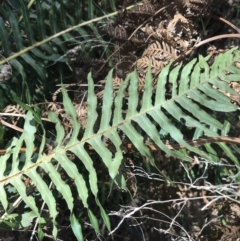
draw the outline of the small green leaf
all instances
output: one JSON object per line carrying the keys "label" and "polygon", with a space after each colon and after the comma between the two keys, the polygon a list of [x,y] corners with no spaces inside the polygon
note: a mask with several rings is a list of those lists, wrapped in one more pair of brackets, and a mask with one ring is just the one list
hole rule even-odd
{"label": "small green leaf", "polygon": [[103,208],[98,199],[96,199],[96,203],[97,203],[100,209],[101,214],[101,218],[102,217],[105,224],[109,232],[111,231],[111,226],[109,217],[106,212]]}
{"label": "small green leaf", "polygon": [[42,241],[45,235],[43,230],[42,229],[41,225],[38,225],[38,237],[39,241]]}
{"label": "small green leaf", "polygon": [[71,227],[75,236],[76,237],[78,241],[83,241],[84,239],[82,233],[82,228],[75,215],[72,213],[70,216]]}
{"label": "small green leaf", "polygon": [[91,223],[97,235],[98,234],[100,233],[98,221],[96,217],[89,208],[88,211],[88,215]]}

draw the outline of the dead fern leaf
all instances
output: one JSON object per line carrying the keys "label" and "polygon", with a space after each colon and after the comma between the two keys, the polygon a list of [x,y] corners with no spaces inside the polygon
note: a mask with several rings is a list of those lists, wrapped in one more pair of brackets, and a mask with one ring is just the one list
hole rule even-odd
{"label": "dead fern leaf", "polygon": [[194,30],[192,22],[184,17],[180,14],[176,14],[172,20],[166,25],[166,21],[162,21],[159,25],[155,35],[157,38],[162,40],[181,52],[185,51],[187,48],[191,47],[191,44],[197,41],[191,37],[194,35]]}
{"label": "dead fern leaf", "polygon": [[[114,93],[118,90],[121,84],[124,80],[123,79],[116,76],[116,77],[113,78],[113,87]],[[97,94],[97,97],[101,99],[103,97],[104,91],[103,89],[101,92],[100,90]],[[106,82],[106,80],[103,80],[99,81],[100,84],[104,85]]]}
{"label": "dead fern leaf", "polygon": [[75,107],[77,115],[78,121],[80,122],[81,126],[81,127],[85,129],[87,124],[87,103],[85,102],[80,104],[75,105]]}
{"label": "dead fern leaf", "polygon": [[176,50],[171,46],[170,46],[166,43],[164,41],[160,42],[156,41],[156,42],[150,45],[144,52],[142,56],[143,57],[147,56],[148,57],[155,58],[156,60],[163,61],[168,61],[172,59],[176,59],[178,57],[176,53]]}
{"label": "dead fern leaf", "polygon": [[194,17],[203,16],[207,15],[207,10],[209,6],[213,1],[211,0],[175,0],[176,7],[179,13],[189,17]]}
{"label": "dead fern leaf", "polygon": [[107,31],[110,36],[113,37],[118,40],[126,40],[128,38],[126,30],[122,25],[118,25],[114,27],[111,23],[110,25],[109,23]]}
{"label": "dead fern leaf", "polygon": [[182,38],[189,40],[192,38],[192,37],[194,26],[191,20],[187,19],[182,15],[180,14],[175,14],[174,17],[169,23],[167,27],[167,30],[177,35]]}
{"label": "dead fern leaf", "polygon": [[130,10],[130,14],[139,15],[150,15],[150,16],[154,14],[155,13],[155,9],[153,5],[150,2],[146,1],[142,4],[144,5],[136,5]]}
{"label": "dead fern leaf", "polygon": [[[21,106],[17,105],[8,105],[3,111],[3,113],[13,114],[10,119],[10,120],[13,125],[17,125],[17,123],[21,116],[20,115],[26,114],[25,113],[25,111]],[[17,116],[18,114],[19,116]]]}
{"label": "dead fern leaf", "polygon": [[162,61],[159,61],[154,58],[150,58],[146,56],[142,57],[143,58],[138,59],[134,65],[137,69],[139,75],[145,77],[147,70],[149,64],[151,64],[152,73],[153,75],[157,75],[162,69],[166,64]]}

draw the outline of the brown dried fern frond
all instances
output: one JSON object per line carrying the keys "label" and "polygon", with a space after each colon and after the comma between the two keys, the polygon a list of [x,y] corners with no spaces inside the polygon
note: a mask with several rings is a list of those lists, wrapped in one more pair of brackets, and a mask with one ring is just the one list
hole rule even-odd
{"label": "brown dried fern frond", "polygon": [[209,5],[214,1],[212,0],[175,0],[177,11],[185,16],[190,17],[195,17],[204,16],[208,14],[208,9]]}
{"label": "brown dried fern frond", "polygon": [[71,118],[66,112],[64,109],[63,103],[59,102],[49,102],[47,108],[47,112],[46,110],[42,110],[41,116],[47,118],[48,114],[49,111],[53,112],[60,118],[61,122],[61,123],[64,127],[66,132],[69,133],[72,128],[71,119]]}
{"label": "brown dried fern frond", "polygon": [[191,20],[188,19],[183,16],[184,15],[179,14],[175,14],[173,19],[171,20],[167,26],[167,30],[177,35],[182,38],[187,39],[185,40],[189,40],[191,39],[194,32],[194,26]]}
{"label": "brown dried fern frond", "polygon": [[52,112],[53,112],[57,115],[60,115],[64,113],[63,107],[62,103],[58,102],[49,102],[48,105],[47,109]]}
{"label": "brown dried fern frond", "polygon": [[[56,102],[57,98],[57,96],[60,92],[61,94],[62,88],[61,86],[60,88],[59,88],[53,93],[52,97],[52,101],[55,102]],[[71,83],[73,84],[68,84],[63,87],[67,88],[72,86],[76,86],[79,84],[75,83]]]}
{"label": "brown dried fern frond", "polygon": [[[21,115],[24,115],[25,113],[25,111],[21,106],[17,105],[9,105],[3,110],[3,114],[4,113],[10,114],[10,120],[13,125],[17,125],[17,123],[21,117]],[[12,117],[11,115],[12,113]]]}
{"label": "brown dried fern frond", "polygon": [[167,25],[166,26],[166,21],[162,21],[159,25],[155,35],[157,38],[162,39],[162,40],[181,52],[185,51],[187,49],[191,46],[193,42],[197,42],[196,41],[192,36],[197,33],[195,33],[192,21],[187,19],[180,14],[176,14],[173,19],[169,21]]}
{"label": "brown dried fern frond", "polygon": [[144,56],[155,58],[156,60],[163,61],[168,61],[172,59],[176,59],[178,56],[175,49],[174,48],[163,41],[161,42],[156,41],[147,48],[143,53],[142,57],[146,57]]}
{"label": "brown dried fern frond", "polygon": [[162,68],[167,64],[162,61],[159,61],[154,58],[145,56],[139,59],[134,63],[133,67],[136,67],[139,75],[145,77],[149,64],[151,64],[152,73],[153,75],[157,75],[162,69]]}
{"label": "brown dried fern frond", "polygon": [[75,105],[75,107],[77,115],[78,121],[80,122],[81,126],[81,127],[85,129],[85,128],[87,124],[87,113],[88,107],[87,109],[87,104],[85,101],[84,103],[78,104]]}
{"label": "brown dried fern frond", "polygon": [[117,40],[126,40],[128,37],[126,30],[123,26],[119,24],[115,26],[112,22],[108,22],[106,32],[107,30],[108,35],[111,37],[115,38]]}
{"label": "brown dried fern frond", "polygon": [[155,11],[155,9],[154,5],[153,5],[148,1],[144,1],[143,5],[135,5],[129,12],[129,14],[145,16],[149,16],[154,15]]}
{"label": "brown dried fern frond", "polygon": [[151,39],[157,40],[159,42],[164,42],[179,52],[183,52],[184,51],[190,47],[192,47],[192,43],[196,43],[196,39],[192,38],[198,33],[194,30],[194,26],[192,21],[184,17],[180,14],[175,14],[172,20],[164,20],[160,22],[157,28],[148,24],[143,28],[140,29],[143,31],[147,36],[148,34],[148,40]]}
{"label": "brown dried fern frond", "polygon": [[[113,81],[113,90],[115,94],[118,90],[122,82],[124,81],[123,78],[120,78],[116,76],[117,77],[114,77],[112,81]],[[104,93],[104,90],[101,91],[100,90],[97,94],[97,97],[100,98],[102,98]],[[101,83],[99,84],[104,85],[106,81],[105,79],[98,82]]]}

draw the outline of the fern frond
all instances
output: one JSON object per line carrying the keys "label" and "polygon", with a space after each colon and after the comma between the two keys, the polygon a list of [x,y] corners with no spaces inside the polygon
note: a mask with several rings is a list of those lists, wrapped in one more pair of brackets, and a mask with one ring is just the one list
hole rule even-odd
{"label": "fern frond", "polygon": [[[47,205],[53,224],[53,236],[57,235],[57,226],[55,222],[57,214],[56,204],[57,200],[38,171],[40,167],[55,185],[58,191],[66,202],[70,213],[69,221],[77,234],[76,225],[77,220],[73,210],[73,196],[71,188],[63,179],[53,163],[57,163],[65,171],[67,176],[72,179],[76,187],[78,195],[87,211],[91,223],[98,234],[99,232],[98,220],[87,202],[91,192],[94,197],[106,226],[110,231],[110,221],[98,198],[97,176],[93,161],[85,145],[87,142],[96,151],[108,170],[110,177],[124,189],[124,181],[121,183],[116,180],[124,180],[119,173],[119,168],[123,159],[122,148],[121,130],[141,154],[149,159],[152,165],[155,165],[150,149],[144,142],[145,134],[151,139],[152,143],[162,151],[170,155],[186,161],[191,161],[191,157],[180,151],[169,149],[160,136],[159,130],[163,130],[168,133],[175,142],[181,144],[187,150],[211,161],[218,161],[213,157],[211,146],[206,143],[206,152],[198,147],[190,145],[184,140],[182,131],[176,127],[175,123],[184,121],[185,124],[198,131],[202,135],[210,137],[217,137],[225,125],[211,115],[212,111],[235,111],[238,107],[230,101],[229,94],[238,95],[235,91],[229,87],[230,80],[239,81],[240,69],[235,66],[235,62],[240,61],[240,52],[235,48],[223,54],[219,55],[211,67],[207,62],[207,58],[200,57],[190,62],[184,67],[180,65],[172,69],[170,64],[163,69],[158,78],[156,89],[154,91],[150,65],[146,76],[143,95],[138,94],[138,76],[136,71],[132,72],[121,84],[115,98],[112,80],[112,70],[108,75],[104,91],[101,115],[97,112],[99,100],[94,92],[94,83],[90,73],[88,77],[88,95],[87,99],[88,111],[87,124],[84,131],[78,122],[75,109],[64,88],[62,89],[64,109],[71,118],[73,130],[70,138],[63,147],[62,143],[64,138],[67,134],[55,113],[49,113],[49,119],[56,125],[56,147],[48,154],[44,154],[45,137],[43,136],[40,150],[37,156],[34,152],[34,136],[36,129],[32,113],[28,112],[25,119],[24,132],[19,139],[14,138],[5,155],[0,158],[1,167],[0,172],[0,200],[6,212],[10,203],[7,197],[6,185],[11,184],[31,210],[40,218],[40,214],[34,199],[31,195],[26,195],[26,188],[21,179],[22,175],[29,177]],[[87,180],[78,169],[75,163],[68,158],[67,152],[74,153],[79,160],[84,166],[88,172]],[[220,147],[225,150],[228,157],[237,163],[236,158],[229,147],[222,143]],[[103,137],[107,138],[115,147],[114,154],[105,144]],[[167,83],[171,83],[171,98],[166,98]],[[20,157],[20,149],[24,144],[27,150],[25,155]],[[127,109],[123,111],[127,99]],[[83,130],[82,139],[79,134]],[[21,157],[21,166],[18,164]]]}
{"label": "fern frond", "polygon": [[[36,83],[31,83],[33,79],[37,79],[42,86],[44,91],[43,95],[47,95],[47,89],[55,88],[49,86],[49,82],[46,82],[46,78],[50,76],[57,78],[60,76],[52,76],[53,70],[46,67],[53,63],[70,61],[65,53],[74,45],[81,46],[83,50],[87,45],[89,49],[97,42],[101,42],[104,55],[109,55],[108,44],[103,40],[101,35],[96,27],[92,25],[87,30],[82,27],[93,22],[100,21],[98,17],[103,15],[102,8],[93,1],[84,1],[78,0],[73,3],[72,1],[62,1],[53,3],[37,1],[28,6],[24,1],[20,1],[17,11],[6,5],[0,5],[0,12],[1,16],[0,21],[1,26],[0,29],[0,47],[2,47],[4,59],[0,61],[0,64],[7,62],[13,67],[13,79],[18,83],[11,88],[21,96],[24,92],[23,99],[25,102],[32,103],[33,92],[39,97],[39,92],[35,93]],[[106,10],[112,12],[114,7],[114,0]],[[88,41],[93,33],[95,36],[96,41]],[[28,76],[26,71],[31,68],[32,76]],[[118,14],[115,11],[112,16]],[[108,16],[103,16],[102,19],[106,18]]]}

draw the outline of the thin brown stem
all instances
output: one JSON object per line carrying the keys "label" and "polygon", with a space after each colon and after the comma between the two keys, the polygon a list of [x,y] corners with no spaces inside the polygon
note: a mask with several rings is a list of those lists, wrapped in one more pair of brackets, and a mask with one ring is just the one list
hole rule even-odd
{"label": "thin brown stem", "polygon": [[205,44],[213,41],[225,38],[239,38],[240,40],[240,33],[236,33],[238,34],[225,34],[212,37],[199,42],[199,43],[194,46],[188,50],[184,53],[180,55],[177,59],[174,60],[173,64],[175,64],[182,60],[183,58],[187,56],[191,53],[192,53],[192,51]]}
{"label": "thin brown stem", "polygon": [[217,20],[222,22],[226,24],[239,33],[240,33],[240,29],[232,23],[225,19],[221,17],[213,15],[210,15],[206,16]]}

